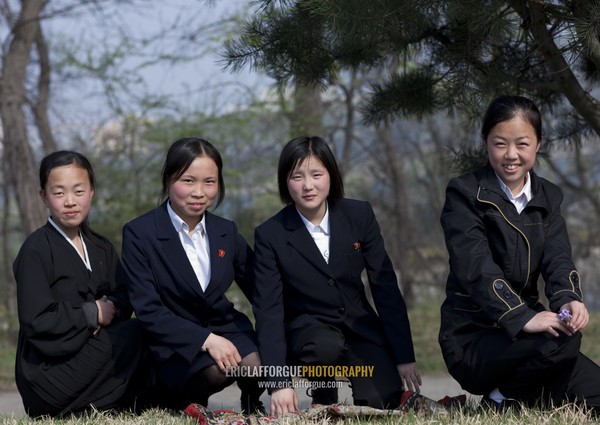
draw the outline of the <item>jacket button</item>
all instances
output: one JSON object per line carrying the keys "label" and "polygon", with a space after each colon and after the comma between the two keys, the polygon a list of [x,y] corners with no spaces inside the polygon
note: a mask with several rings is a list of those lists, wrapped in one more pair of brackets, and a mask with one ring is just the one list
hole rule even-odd
{"label": "jacket button", "polygon": [[328,285],[331,287],[333,287],[335,284],[335,280],[333,279],[329,279],[328,281]]}
{"label": "jacket button", "polygon": [[340,307],[338,310],[338,311],[340,314],[344,314],[345,313],[345,309],[344,307]]}
{"label": "jacket button", "polygon": [[505,290],[503,294],[506,299],[510,299],[512,295],[510,291],[507,290],[506,292]]}
{"label": "jacket button", "polygon": [[574,272],[572,274],[572,279],[575,284],[578,284],[579,282],[579,277],[578,273]]}
{"label": "jacket button", "polygon": [[503,286],[502,282],[498,281],[494,283],[494,287],[499,290],[503,288]]}

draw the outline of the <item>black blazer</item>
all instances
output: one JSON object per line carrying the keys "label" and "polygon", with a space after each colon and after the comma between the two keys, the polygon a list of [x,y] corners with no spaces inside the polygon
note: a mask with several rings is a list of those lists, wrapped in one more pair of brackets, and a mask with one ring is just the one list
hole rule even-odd
{"label": "black blazer", "polygon": [[[389,344],[396,363],[409,363],[415,361],[413,346],[405,302],[398,287],[397,279],[390,259],[385,250],[382,235],[371,206],[368,202],[345,199],[337,203],[329,202],[330,237],[330,251],[329,264],[325,261],[301,219],[294,205],[287,206],[255,230],[255,275],[254,308],[261,359],[264,365],[286,365],[286,332],[313,324],[331,324],[378,344]],[[360,272],[365,271],[379,317],[368,302]]]}
{"label": "black blazer", "polygon": [[165,202],[160,206],[126,224],[123,229],[123,242],[122,255],[128,290],[137,318],[150,337],[150,348],[159,363],[167,362],[175,355],[179,364],[183,358],[190,365],[211,332],[219,334],[228,332],[253,331],[252,325],[247,316],[235,309],[233,304],[225,297],[225,292],[235,280],[248,299],[252,301],[252,251],[233,222],[206,212],[206,231],[209,237],[211,272],[211,280],[204,294],[169,216]]}

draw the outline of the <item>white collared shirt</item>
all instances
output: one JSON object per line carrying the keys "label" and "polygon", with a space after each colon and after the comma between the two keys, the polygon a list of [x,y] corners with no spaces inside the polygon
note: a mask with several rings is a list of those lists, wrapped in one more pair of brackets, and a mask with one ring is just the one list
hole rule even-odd
{"label": "white collared shirt", "polygon": [[208,235],[205,230],[205,214],[202,219],[191,232],[188,225],[175,213],[168,201],[167,208],[169,215],[192,267],[203,291],[205,291],[210,281],[211,273],[209,250],[209,244]]}
{"label": "white collared shirt", "polygon": [[533,196],[531,188],[531,180],[529,172],[526,175],[526,180],[523,188],[517,195],[513,195],[511,191],[505,183],[496,175],[499,182],[501,188],[508,198],[513,204],[516,208],[519,214],[520,214],[527,204],[532,198]]}
{"label": "white collared shirt", "polygon": [[329,259],[329,241],[330,239],[329,222],[328,206],[326,203],[326,211],[322,220],[319,225],[314,225],[297,209],[299,215],[311,236],[315,242],[325,261],[328,263]]}
{"label": "white collared shirt", "polygon": [[72,245],[82,260],[88,270],[92,272],[92,269],[86,245],[82,234],[80,230],[78,230],[79,236],[82,243],[83,250],[83,254],[79,251],[73,242],[66,234],[54,221],[51,216],[50,216],[48,221],[52,224],[55,229]]}

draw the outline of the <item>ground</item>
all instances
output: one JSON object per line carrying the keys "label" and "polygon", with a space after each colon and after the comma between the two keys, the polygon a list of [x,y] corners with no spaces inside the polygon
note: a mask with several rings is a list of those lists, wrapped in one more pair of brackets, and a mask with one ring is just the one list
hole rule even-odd
{"label": "ground", "polygon": [[[442,374],[433,376],[425,376],[423,379],[423,385],[421,389],[422,394],[437,400],[443,398],[445,395],[454,396],[461,394],[466,394],[470,397],[477,397],[470,395],[460,388],[459,384],[447,374]],[[212,396],[209,400],[209,409],[239,409],[239,402],[240,392],[235,384]],[[16,389],[0,391],[0,416],[9,415],[7,416],[21,417],[25,416],[20,397]],[[307,396],[305,388],[298,388],[297,393],[299,400],[301,410],[310,406],[310,398]],[[339,398],[340,402],[346,401],[352,403],[351,390],[345,382],[339,393]],[[270,397],[265,393],[261,398],[268,410],[270,403]]]}

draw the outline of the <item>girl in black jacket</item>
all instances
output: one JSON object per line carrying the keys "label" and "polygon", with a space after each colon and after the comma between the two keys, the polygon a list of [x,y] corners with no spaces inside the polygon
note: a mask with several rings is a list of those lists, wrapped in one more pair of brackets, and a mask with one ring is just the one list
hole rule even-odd
{"label": "girl in black jacket", "polygon": [[[260,354],[264,365],[282,368],[289,365],[316,366],[372,366],[371,376],[350,377],[354,404],[381,408],[396,408],[436,414],[443,412],[442,406],[420,394],[421,377],[417,367],[407,311],[377,220],[369,203],[345,198],[342,178],[334,156],[324,139],[316,136],[300,136],[287,143],[281,152],[278,168],[278,182],[280,198],[287,206],[255,229],[255,283],[253,308],[255,313]],[[296,410],[298,402],[291,377],[283,374],[269,376],[271,395],[271,414],[280,416]],[[335,376],[312,378],[312,396],[314,404],[333,404],[338,402]],[[361,275],[365,271],[377,312],[369,305]]]}
{"label": "girl in black jacket", "polygon": [[[523,97],[501,96],[491,103],[483,121],[482,136],[486,144],[489,162],[480,170],[452,179],[448,185],[441,219],[450,261],[450,271],[446,288],[447,297],[441,308],[442,318],[439,340],[448,370],[464,389],[474,394],[484,395],[484,401],[492,407],[501,408],[515,400],[529,406],[539,403],[556,405],[566,401],[583,403],[596,410],[600,405],[600,368],[580,352],[581,331],[588,323],[588,312],[583,302],[580,278],[573,262],[566,226],[560,210],[563,195],[558,187],[538,176],[532,171],[542,138],[541,115],[533,102]],[[547,304],[540,302],[538,291],[538,279],[541,275]]]}
{"label": "girl in black jacket", "polygon": [[30,235],[24,243],[14,263],[20,329],[16,358],[16,381],[26,412],[31,416],[47,415],[56,416],[80,412],[86,409],[129,408],[134,406],[134,396],[139,390],[136,377],[142,357],[141,331],[135,320],[129,320],[132,311],[123,280],[119,278],[121,267],[116,251],[110,242],[90,229],[87,222],[95,187],[94,176],[90,163],[82,154],[70,151],[57,151],[44,158],[40,166],[40,195],[50,214],[48,222]]}

